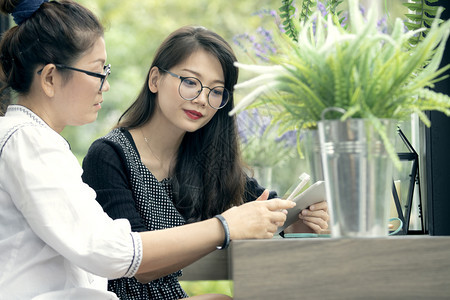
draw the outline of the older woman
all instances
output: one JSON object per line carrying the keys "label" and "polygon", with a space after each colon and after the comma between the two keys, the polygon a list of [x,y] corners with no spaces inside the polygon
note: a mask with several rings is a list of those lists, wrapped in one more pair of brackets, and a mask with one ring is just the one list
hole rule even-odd
{"label": "older woman", "polygon": [[128,220],[111,220],[95,200],[95,192],[80,179],[82,171],[67,142],[60,134],[66,125],[82,125],[95,120],[103,102],[102,94],[110,88],[107,79],[111,67],[105,63],[107,59],[102,26],[91,12],[72,1],[1,0],[0,7],[1,12],[12,14],[17,25],[4,34],[0,47],[0,79],[3,86],[12,90],[17,97],[17,103],[8,107],[5,116],[0,118],[0,283],[1,298],[9,299],[118,299],[114,294],[106,290],[107,278],[134,277],[147,281],[175,271],[212,251],[230,239],[253,238],[270,238],[286,216],[283,210],[293,206],[292,202],[281,200],[258,201],[252,204],[230,209],[220,215],[198,223],[165,230],[139,233],[132,232]]}

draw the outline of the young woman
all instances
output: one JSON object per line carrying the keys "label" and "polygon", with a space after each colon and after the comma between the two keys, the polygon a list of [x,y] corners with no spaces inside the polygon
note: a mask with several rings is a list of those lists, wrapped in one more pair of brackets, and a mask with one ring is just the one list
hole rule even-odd
{"label": "young woman", "polygon": [[86,124],[95,120],[103,102],[102,94],[110,89],[107,79],[111,66],[105,65],[107,60],[102,26],[90,11],[72,1],[33,1],[0,0],[0,10],[12,14],[17,25],[5,33],[0,44],[0,79],[3,87],[12,89],[18,103],[8,107],[4,117],[0,117],[0,297],[6,299],[118,299],[113,293],[107,291],[107,279],[135,276],[144,282],[174,272],[221,246],[226,246],[230,239],[255,238],[270,238],[278,225],[285,220],[285,209],[293,206],[292,202],[277,199],[252,203],[229,209],[220,215],[201,222],[166,230],[135,233],[127,220],[111,220],[95,200],[95,192],[81,181],[82,171],[67,142],[60,134],[65,126]]}
{"label": "young woman", "polygon": [[[233,88],[238,78],[238,70],[233,64],[236,60],[234,53],[226,41],[215,33],[201,27],[181,27],[168,36],[158,49],[142,89],[136,100],[123,114],[116,128],[106,136],[94,142],[83,162],[83,180],[96,190],[98,200],[105,210],[113,219],[128,218],[134,231],[157,230],[205,220],[228,209],[256,199],[264,191],[255,180],[246,177],[240,155],[235,117],[227,116],[233,105]],[[173,299],[186,296],[177,280],[182,271],[178,271],[143,286],[134,279],[125,278],[109,282],[109,289],[115,292],[123,299]],[[328,216],[326,203],[319,203],[312,209],[304,211],[304,230],[319,231],[327,227]]]}

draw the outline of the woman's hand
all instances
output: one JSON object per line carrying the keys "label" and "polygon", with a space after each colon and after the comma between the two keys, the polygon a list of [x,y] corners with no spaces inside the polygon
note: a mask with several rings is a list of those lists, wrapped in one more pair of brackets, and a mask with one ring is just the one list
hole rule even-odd
{"label": "woman's hand", "polygon": [[266,189],[261,196],[255,201],[249,202],[239,206],[234,207],[224,212],[222,215],[227,221],[230,230],[231,240],[242,239],[267,238],[272,238],[278,227],[284,223],[286,219],[287,209],[294,207],[295,203],[289,200],[275,199],[267,200],[269,193]]}
{"label": "woman's hand", "polygon": [[299,215],[300,220],[296,222],[284,230],[285,233],[316,233],[318,234],[327,229],[328,229],[329,214],[328,213],[328,205],[326,201],[323,201],[312,205],[308,208],[301,211]]}

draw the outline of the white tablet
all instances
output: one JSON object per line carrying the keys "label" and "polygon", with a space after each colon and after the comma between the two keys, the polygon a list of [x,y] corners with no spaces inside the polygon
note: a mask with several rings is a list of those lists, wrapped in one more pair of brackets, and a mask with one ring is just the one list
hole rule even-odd
{"label": "white tablet", "polygon": [[287,218],[283,226],[281,226],[277,229],[276,234],[280,233],[282,231],[289,226],[300,219],[298,216],[301,211],[306,208],[315,203],[326,201],[325,185],[324,181],[318,181],[312,185],[300,194],[293,199],[292,201],[296,202],[296,206],[288,210]]}

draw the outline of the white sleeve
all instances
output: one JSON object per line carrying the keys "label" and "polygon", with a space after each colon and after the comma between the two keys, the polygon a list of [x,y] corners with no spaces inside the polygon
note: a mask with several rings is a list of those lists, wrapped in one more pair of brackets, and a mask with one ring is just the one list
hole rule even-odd
{"label": "white sleeve", "polygon": [[5,187],[15,204],[37,236],[67,259],[82,268],[97,275],[108,278],[131,277],[135,274],[141,262],[142,256],[142,242],[138,233],[132,233],[129,222],[125,219],[113,220],[105,213],[95,199],[95,192],[87,185],[83,183],[81,178],[82,170],[79,163],[61,137],[55,133],[45,128],[27,126],[14,133],[7,142],[2,152],[2,162],[7,173]]}

